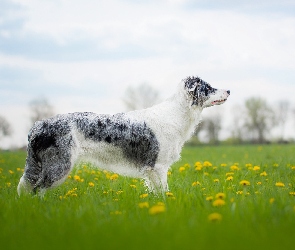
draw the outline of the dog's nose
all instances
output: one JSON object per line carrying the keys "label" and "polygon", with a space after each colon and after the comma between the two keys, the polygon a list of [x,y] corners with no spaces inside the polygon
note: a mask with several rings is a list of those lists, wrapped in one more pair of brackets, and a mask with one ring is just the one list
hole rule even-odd
{"label": "dog's nose", "polygon": [[230,90],[227,90],[228,95],[230,95]]}

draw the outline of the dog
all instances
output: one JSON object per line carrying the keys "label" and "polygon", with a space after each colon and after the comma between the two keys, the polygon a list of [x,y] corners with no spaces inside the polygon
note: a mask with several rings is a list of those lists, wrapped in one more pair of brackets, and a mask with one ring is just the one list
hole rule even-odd
{"label": "dog", "polygon": [[57,186],[66,179],[76,162],[90,162],[102,169],[135,178],[143,178],[149,191],[157,193],[168,191],[167,172],[171,165],[179,159],[183,145],[192,135],[196,127],[201,122],[201,113],[204,108],[224,103],[230,94],[230,90],[221,90],[213,88],[210,84],[195,76],[191,76],[182,80],[174,96],[159,104],[146,109],[111,115],[100,115],[88,112],[82,113],[73,113],[58,115],[52,118],[36,122],[29,132],[26,163],[24,173],[20,180],[17,190],[19,195],[24,191],[34,193],[39,192],[44,193],[46,189]]}

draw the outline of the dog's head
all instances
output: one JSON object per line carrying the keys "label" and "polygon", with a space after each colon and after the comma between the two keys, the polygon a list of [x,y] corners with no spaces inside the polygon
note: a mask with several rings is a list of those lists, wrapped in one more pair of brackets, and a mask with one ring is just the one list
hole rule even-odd
{"label": "dog's head", "polygon": [[230,90],[217,89],[213,88],[210,84],[197,77],[191,76],[193,77],[187,77],[187,78],[183,80],[184,84],[184,87],[188,95],[188,97],[192,102],[192,106],[195,105],[200,107],[203,108],[209,107],[215,105],[219,105],[225,102],[230,94]]}

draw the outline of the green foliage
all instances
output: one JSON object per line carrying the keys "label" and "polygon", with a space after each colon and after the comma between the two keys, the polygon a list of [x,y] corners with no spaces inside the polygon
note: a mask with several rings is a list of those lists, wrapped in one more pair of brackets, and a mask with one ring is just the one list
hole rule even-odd
{"label": "green foliage", "polygon": [[170,193],[158,196],[147,193],[141,180],[124,177],[95,169],[88,165],[83,165],[74,169],[67,181],[59,187],[47,191],[44,197],[26,195],[18,197],[16,191],[17,184],[22,173],[25,160],[25,152],[0,152],[0,235],[1,249],[204,249],[292,249],[294,245],[295,199],[295,145],[276,145],[250,146],[188,147],[184,148],[181,160],[173,166],[169,174]]}

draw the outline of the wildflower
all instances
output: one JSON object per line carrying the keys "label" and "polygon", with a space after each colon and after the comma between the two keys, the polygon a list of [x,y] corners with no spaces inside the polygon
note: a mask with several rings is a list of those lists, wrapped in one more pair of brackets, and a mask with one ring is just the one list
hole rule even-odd
{"label": "wildflower", "polygon": [[146,192],[145,194],[142,194],[141,193],[140,198],[144,198],[148,197],[148,194]]}
{"label": "wildflower", "polygon": [[202,184],[198,181],[194,182],[193,181],[192,186],[194,186],[200,185]]}
{"label": "wildflower", "polygon": [[202,164],[199,162],[195,162],[195,165],[193,166],[197,167],[200,166],[198,167],[202,167]]}
{"label": "wildflower", "polygon": [[289,192],[289,194],[295,196],[295,192]]}
{"label": "wildflower", "polygon": [[295,170],[295,166],[292,166],[291,169],[294,170]]}
{"label": "wildflower", "polygon": [[230,168],[232,171],[239,170],[239,167],[235,165],[232,165]]}
{"label": "wildflower", "polygon": [[206,196],[206,201],[212,201],[213,200],[213,196],[208,196],[207,198]]}
{"label": "wildflower", "polygon": [[93,182],[89,182],[88,184],[90,187],[94,187],[95,184]]}
{"label": "wildflower", "polygon": [[205,177],[206,176],[209,176],[209,173],[208,172],[204,172]]}
{"label": "wildflower", "polygon": [[233,180],[233,176],[230,176],[225,179],[228,181],[232,181]]}
{"label": "wildflower", "polygon": [[262,182],[258,182],[255,184],[260,185],[262,184]]}
{"label": "wildflower", "polygon": [[267,174],[265,170],[264,172],[260,173],[260,176],[267,176]]}
{"label": "wildflower", "polygon": [[254,166],[253,169],[253,171],[257,171],[260,170],[260,167],[258,166]]}
{"label": "wildflower", "polygon": [[10,181],[9,183],[8,181],[6,184],[7,187],[10,187],[11,185]]}
{"label": "wildflower", "polygon": [[149,203],[147,202],[142,202],[138,204],[139,208],[149,208]]}
{"label": "wildflower", "polygon": [[17,168],[17,171],[20,172],[21,170],[21,168]]}
{"label": "wildflower", "polygon": [[202,170],[202,166],[196,166],[195,169],[197,171],[201,171]]}
{"label": "wildflower", "polygon": [[225,199],[226,195],[223,193],[217,193],[215,197],[217,199]]}
{"label": "wildflower", "polygon": [[132,184],[130,186],[131,188],[135,188],[136,190],[137,186],[133,184]]}
{"label": "wildflower", "polygon": [[152,206],[149,210],[149,214],[153,215],[165,212],[166,210],[166,208],[164,204],[160,203],[159,203],[156,205]]}
{"label": "wildflower", "polygon": [[285,184],[281,182],[277,182],[276,181],[275,186],[280,187],[284,187],[285,185]]}
{"label": "wildflower", "polygon": [[273,166],[274,167],[278,167],[280,165],[278,163],[274,163]]}
{"label": "wildflower", "polygon": [[237,191],[236,194],[240,194],[239,195],[243,194],[243,191]]}
{"label": "wildflower", "polygon": [[109,179],[112,180],[117,180],[119,176],[118,174],[113,174],[109,176]]}
{"label": "wildflower", "polygon": [[74,177],[74,181],[75,180],[79,182],[83,182],[85,180],[81,178],[80,177],[79,175],[75,175]]}
{"label": "wildflower", "polygon": [[116,210],[118,211],[110,212],[111,215],[121,215],[122,213],[123,212]]}
{"label": "wildflower", "polygon": [[224,205],[225,205],[225,201],[222,199],[218,199],[214,201],[213,201],[212,205],[215,207],[220,207]]}
{"label": "wildflower", "polygon": [[217,222],[222,220],[222,215],[218,213],[213,213],[208,216],[208,220],[212,222]]}
{"label": "wildflower", "polygon": [[214,182],[217,183],[219,182],[219,179],[214,179]]}
{"label": "wildflower", "polygon": [[115,193],[118,195],[119,195],[125,191],[120,190]]}
{"label": "wildflower", "polygon": [[182,172],[186,170],[185,167],[183,167],[183,166],[179,168],[179,172]]}
{"label": "wildflower", "polygon": [[242,180],[242,182],[241,180],[239,184],[243,186],[249,186],[250,184],[250,182],[246,180]]}
{"label": "wildflower", "polygon": [[274,203],[275,199],[274,198],[270,198],[269,202],[270,204]]}
{"label": "wildflower", "polygon": [[172,192],[166,192],[166,196],[169,197],[173,197],[174,196]]}
{"label": "wildflower", "polygon": [[171,170],[170,172],[169,170],[167,173],[167,176],[171,176],[172,174]]}
{"label": "wildflower", "polygon": [[247,163],[245,166],[248,168],[252,168],[252,164],[251,163]]}
{"label": "wildflower", "polygon": [[9,170],[10,175],[11,174],[13,174],[15,173],[11,170]]}
{"label": "wildflower", "polygon": [[203,164],[204,167],[212,167],[212,163],[208,161],[205,161]]}
{"label": "wildflower", "polygon": [[221,166],[222,167],[226,167],[228,165],[226,163],[222,163]]}

